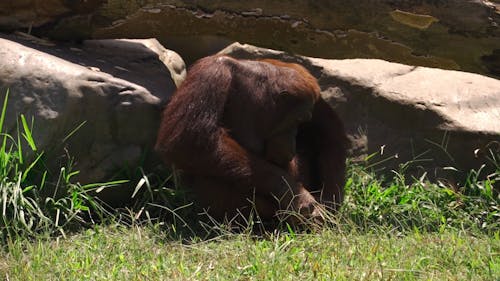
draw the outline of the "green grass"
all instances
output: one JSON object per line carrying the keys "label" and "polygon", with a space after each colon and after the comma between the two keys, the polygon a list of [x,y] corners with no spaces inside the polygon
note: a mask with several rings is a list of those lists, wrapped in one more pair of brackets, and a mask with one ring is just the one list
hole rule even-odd
{"label": "green grass", "polygon": [[89,194],[93,190],[116,184],[123,183],[123,181],[82,185],[72,179],[79,171],[73,171],[70,163],[63,167],[54,175],[48,172],[44,162],[45,153],[39,150],[33,137],[33,119],[29,123],[24,115],[20,115],[17,121],[17,130],[15,135],[9,134],[4,126],[9,93],[7,90],[0,113],[0,241],[4,242],[8,239],[35,237],[44,233],[65,235],[65,231],[77,228],[88,223],[86,219],[92,210],[93,215],[102,218],[104,214],[104,210],[97,200]]}
{"label": "green grass", "polygon": [[500,190],[495,190],[494,186],[500,184],[500,168],[494,173],[482,175],[482,171],[471,171],[465,184],[453,186],[430,182],[424,178],[407,180],[402,173],[395,173],[393,179],[383,180],[358,166],[352,166],[349,172],[346,187],[347,195],[341,211],[357,228],[369,229],[375,226],[383,226],[405,231],[411,230],[422,231],[442,231],[446,229],[469,230],[467,231],[493,233],[500,230]]}
{"label": "green grass", "polygon": [[[177,211],[178,215],[158,220],[150,216],[157,211],[166,209],[155,204],[161,204],[160,195],[173,191],[167,188],[153,189],[147,194],[153,204],[145,202],[141,212],[130,211],[129,215],[122,214],[113,219],[114,223],[102,224],[64,237],[44,234],[28,238],[20,236],[8,239],[0,251],[0,276],[7,280],[500,280],[500,230],[498,226],[499,193],[487,191],[484,187],[495,183],[492,177],[453,189],[417,179],[407,185],[398,173],[392,180],[382,180],[358,167],[352,166],[349,172],[346,201],[339,215],[330,219],[325,227],[299,232],[284,228],[258,235],[248,228],[239,233],[227,231],[224,226],[207,224],[201,228],[188,206]],[[191,216],[189,220],[180,214]]]}
{"label": "green grass", "polygon": [[7,280],[497,280],[500,275],[500,236],[476,235],[455,231],[436,233],[398,235],[378,231],[374,233],[344,232],[333,229],[326,229],[316,233],[302,234],[273,234],[265,239],[243,234],[230,234],[210,240],[193,243],[183,243],[178,240],[164,240],[165,236],[158,232],[152,227],[117,227],[96,227],[65,239],[44,239],[32,242],[14,240],[0,258],[0,275]]}

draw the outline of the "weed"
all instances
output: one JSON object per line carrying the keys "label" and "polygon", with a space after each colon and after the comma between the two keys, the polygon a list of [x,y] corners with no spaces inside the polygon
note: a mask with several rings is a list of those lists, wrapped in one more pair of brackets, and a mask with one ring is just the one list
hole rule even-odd
{"label": "weed", "polygon": [[500,180],[500,170],[485,176],[481,169],[470,172],[467,181],[462,185],[451,186],[441,182],[433,183],[427,180],[424,176],[419,179],[407,180],[404,174],[395,172],[391,181],[380,178],[360,167],[351,165],[348,174],[346,186],[346,200],[340,212],[349,223],[364,229],[383,226],[400,231],[442,231],[449,228],[462,229],[476,229],[487,232],[497,232],[500,228],[500,193],[494,190],[494,185]]}
{"label": "weed", "polygon": [[[11,239],[19,237],[33,237],[41,233],[48,234],[58,233],[64,235],[66,230],[75,228],[87,222],[93,215],[102,217],[105,211],[96,199],[89,195],[89,192],[101,187],[121,183],[120,181],[101,184],[82,185],[78,183],[74,183],[72,179],[79,172],[73,171],[69,162],[67,167],[61,167],[58,178],[53,182],[48,180],[47,173],[43,160],[44,153],[39,150],[33,137],[33,120],[29,123],[24,115],[20,115],[17,128],[17,136],[13,136],[7,133],[4,124],[9,93],[7,90],[0,115],[0,240]],[[46,195],[46,190],[53,190],[52,194]]]}

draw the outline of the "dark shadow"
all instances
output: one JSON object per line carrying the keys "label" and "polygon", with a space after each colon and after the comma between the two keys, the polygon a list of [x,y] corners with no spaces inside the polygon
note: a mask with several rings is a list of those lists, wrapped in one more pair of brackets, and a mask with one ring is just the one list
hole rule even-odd
{"label": "dark shadow", "polygon": [[481,59],[482,63],[485,65],[488,70],[488,73],[496,78],[500,77],[500,49],[494,49],[491,54],[482,56]]}

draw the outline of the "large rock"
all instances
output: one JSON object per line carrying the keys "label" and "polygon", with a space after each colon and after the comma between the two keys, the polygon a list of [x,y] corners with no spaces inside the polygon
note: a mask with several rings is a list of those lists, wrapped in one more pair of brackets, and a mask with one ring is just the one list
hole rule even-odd
{"label": "large rock", "polygon": [[0,1],[0,29],[7,30],[23,28],[26,30],[56,21],[57,20],[64,16],[71,16],[77,14],[84,14],[94,10],[103,3],[103,0],[68,1],[61,0],[18,0],[14,1]]}
{"label": "large rock", "polygon": [[[80,170],[79,180],[83,182],[96,182],[109,180],[117,168],[136,167],[143,156],[152,148],[159,124],[161,108],[175,89],[175,81],[181,81],[185,72],[184,63],[176,53],[165,49],[155,40],[109,40],[87,41],[80,45],[61,45],[47,46],[51,43],[31,37],[34,43],[10,36],[0,39],[0,89],[3,98],[8,87],[10,91],[5,128],[8,132],[15,133],[18,114],[24,114],[28,120],[34,119],[34,138],[41,150],[51,153],[47,158],[49,167],[58,167],[58,155],[65,150],[76,160],[76,170]],[[78,127],[75,133],[69,134]]]}
{"label": "large rock", "polygon": [[[248,1],[176,0],[130,1],[126,0],[95,1],[57,1],[25,0],[17,4],[0,4],[1,27],[6,25],[9,20],[28,30],[30,26],[34,26],[33,32],[61,39],[114,38],[156,38],[169,46],[177,46],[182,56],[190,61],[194,59],[183,54],[197,56],[206,54],[232,40],[309,56],[328,58],[376,58],[408,64],[476,72],[500,77],[500,1],[472,0],[426,1],[416,0],[400,1],[388,0],[370,1],[348,0],[300,0],[272,1],[252,0]],[[45,21],[52,24],[44,26]],[[29,9],[30,5],[36,9]]]}
{"label": "large rock", "polygon": [[488,155],[490,150],[500,156],[500,81],[495,79],[471,73],[405,65],[373,59],[331,60],[291,56],[282,52],[245,45],[234,44],[220,52],[239,58],[273,58],[300,63],[309,69],[319,81],[323,96],[338,112],[345,123],[351,144],[350,152],[352,157],[360,159],[372,154],[382,152],[377,161],[385,161],[376,168],[384,167],[397,170],[399,164],[411,161],[414,167],[421,167],[432,176],[443,176],[443,167],[454,167],[463,172],[489,162],[483,157]]}

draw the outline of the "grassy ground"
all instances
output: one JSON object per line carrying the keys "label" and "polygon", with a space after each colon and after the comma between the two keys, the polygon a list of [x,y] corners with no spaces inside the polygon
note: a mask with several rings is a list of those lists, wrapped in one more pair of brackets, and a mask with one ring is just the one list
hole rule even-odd
{"label": "grassy ground", "polygon": [[342,233],[331,229],[312,234],[276,234],[264,239],[242,234],[235,234],[195,243],[182,243],[178,240],[169,241],[151,227],[135,227],[129,228],[108,226],[91,230],[62,239],[39,240],[35,242],[19,241],[12,242],[8,251],[2,253],[0,260],[0,275],[7,280],[497,280],[500,276],[500,240],[498,236],[472,235],[457,231],[448,231],[437,233],[398,235],[394,233]]}
{"label": "grassy ground", "polygon": [[[451,189],[424,181],[415,180],[408,185],[399,173],[392,180],[384,181],[361,169],[352,166],[346,187],[347,195],[340,216],[332,218],[325,227],[298,232],[285,227],[256,236],[248,227],[237,234],[226,230],[220,225],[204,225],[204,229],[193,219],[185,226],[183,220],[174,221],[172,216],[159,221],[150,219],[155,210],[155,204],[147,203],[141,214],[130,210],[132,216],[110,217],[107,223],[92,225],[88,228],[63,235],[53,231],[54,223],[38,234],[24,232],[6,237],[0,251],[0,276],[6,280],[500,280],[500,259],[499,196],[489,188],[495,183],[490,180],[477,180],[461,189]],[[194,218],[188,207],[178,211],[179,217]],[[165,194],[168,190],[159,189],[148,195],[154,198],[155,193]],[[164,207],[169,203],[156,202]],[[64,228],[55,228],[64,233]]]}

